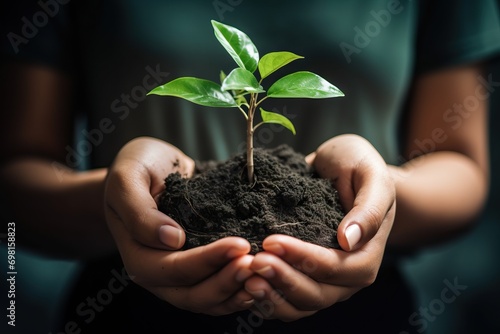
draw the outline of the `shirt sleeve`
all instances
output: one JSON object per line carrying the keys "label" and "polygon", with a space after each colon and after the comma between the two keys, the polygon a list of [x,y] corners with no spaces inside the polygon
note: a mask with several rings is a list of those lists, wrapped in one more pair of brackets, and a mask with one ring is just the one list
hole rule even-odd
{"label": "shirt sleeve", "polygon": [[479,1],[463,0],[457,0],[452,2],[432,0],[428,1],[421,1],[418,28],[416,63],[416,72],[420,73],[447,67],[482,61],[499,60],[500,50],[500,25],[499,2],[495,0],[483,0]]}

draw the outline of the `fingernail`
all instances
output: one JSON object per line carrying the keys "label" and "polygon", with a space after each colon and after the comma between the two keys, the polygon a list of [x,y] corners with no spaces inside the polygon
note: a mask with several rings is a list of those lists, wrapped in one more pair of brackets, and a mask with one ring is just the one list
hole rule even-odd
{"label": "fingernail", "polygon": [[270,266],[266,266],[260,269],[254,271],[264,277],[270,279],[274,277],[275,276],[275,272],[273,268]]}
{"label": "fingernail", "polygon": [[311,164],[313,163],[316,153],[314,152],[309,154],[305,157],[305,159],[306,163]]}
{"label": "fingernail", "polygon": [[236,275],[235,278],[236,281],[241,283],[242,282],[249,278],[253,273],[251,270],[244,268],[243,268],[239,270]]}
{"label": "fingernail", "polygon": [[276,244],[270,244],[265,246],[265,250],[273,253],[276,255],[280,256],[284,256],[285,255],[285,251],[283,247],[279,244],[275,243]]}
{"label": "fingernail", "polygon": [[177,228],[170,225],[164,225],[159,228],[159,238],[162,243],[169,247],[173,249],[178,249],[181,247],[182,243],[182,235],[181,230]]}
{"label": "fingernail", "polygon": [[233,248],[229,250],[226,255],[228,259],[232,259],[239,256],[243,255],[245,253],[242,249],[238,248]]}
{"label": "fingernail", "polygon": [[264,297],[265,295],[265,291],[263,290],[258,290],[254,291],[246,289],[246,291],[256,298],[258,298],[259,299]]}
{"label": "fingernail", "polygon": [[255,300],[256,299],[252,299],[244,301],[241,302],[242,306],[250,306],[254,304]]}
{"label": "fingernail", "polygon": [[348,227],[345,231],[345,235],[349,246],[349,250],[352,250],[361,239],[362,233],[360,226],[357,224],[353,224]]}

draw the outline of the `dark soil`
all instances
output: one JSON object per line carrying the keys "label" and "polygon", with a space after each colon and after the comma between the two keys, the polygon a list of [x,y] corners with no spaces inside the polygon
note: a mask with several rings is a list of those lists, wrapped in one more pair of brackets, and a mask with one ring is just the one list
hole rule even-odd
{"label": "dark soil", "polygon": [[262,241],[270,234],[286,234],[319,245],[330,248],[339,248],[337,240],[337,227],[344,215],[338,198],[338,194],[329,181],[319,178],[311,167],[305,161],[303,155],[296,153],[290,146],[283,145],[273,149],[254,149],[256,183],[251,186],[246,175],[246,154],[241,154],[220,162],[213,161],[197,162],[195,174],[191,179],[182,178],[179,173],[170,174],[165,180],[166,189],[160,196],[159,209],[182,225],[186,232],[186,242],[184,250],[209,243],[228,236],[240,236],[251,242],[253,254],[262,250]]}

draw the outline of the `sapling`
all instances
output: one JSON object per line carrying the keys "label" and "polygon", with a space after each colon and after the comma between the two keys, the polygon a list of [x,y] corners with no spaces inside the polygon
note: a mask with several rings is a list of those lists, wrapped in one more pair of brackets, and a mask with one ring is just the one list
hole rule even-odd
{"label": "sapling", "polygon": [[[280,124],[295,134],[295,128],[291,121],[281,114],[265,110],[259,105],[268,98],[328,98],[344,96],[343,92],[335,86],[315,73],[305,71],[301,71],[286,75],[273,83],[266,92],[261,85],[264,79],[279,69],[288,64],[303,57],[288,51],[271,52],[260,58],[257,48],[248,36],[237,28],[212,20],[211,22],[217,39],[234,60],[238,66],[227,75],[221,71],[220,78],[221,84],[209,80],[192,77],[180,77],[153,89],[147,94],[178,97],[203,106],[214,107],[231,107],[238,108],[244,116],[247,123],[246,130],[246,151],[248,180],[251,185],[255,183],[253,151],[253,135],[256,129],[263,124],[270,123]],[[255,111],[259,106],[261,120],[258,124],[254,125]],[[254,74],[258,69],[259,75],[259,81]]]}

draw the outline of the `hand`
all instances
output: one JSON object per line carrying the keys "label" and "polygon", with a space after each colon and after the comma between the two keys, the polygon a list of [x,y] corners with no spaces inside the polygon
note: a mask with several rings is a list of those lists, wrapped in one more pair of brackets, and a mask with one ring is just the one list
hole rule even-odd
{"label": "hand", "polygon": [[342,135],[331,139],[319,147],[317,151],[307,157],[308,162],[313,164],[320,176],[330,180],[339,192],[342,205],[347,213],[338,228],[338,239],[342,250],[325,248],[284,235],[271,235],[263,241],[264,252],[257,253],[250,267],[257,275],[249,278],[245,284],[245,288],[256,300],[252,310],[264,318],[276,318],[285,321],[290,321],[311,315],[338,302],[346,300],[361,289],[373,283],[379,270],[388,236],[392,227],[395,214],[395,187],[385,162],[375,149],[363,138],[353,135]]}
{"label": "hand", "polygon": [[126,269],[129,275],[135,282],[160,298],[182,309],[214,315],[222,315],[249,308],[253,302],[252,296],[243,289],[243,281],[254,273],[249,269],[253,256],[248,255],[251,246],[245,239],[233,237],[220,240],[209,245],[183,251],[175,251],[184,245],[185,233],[174,220],[159,211],[155,199],[164,188],[164,180],[169,173],[178,172],[187,177],[192,175],[194,168],[194,162],[175,147],[159,140],[143,137],[131,141],[120,150],[107,175],[105,189],[105,212],[108,225],[115,240]]}

